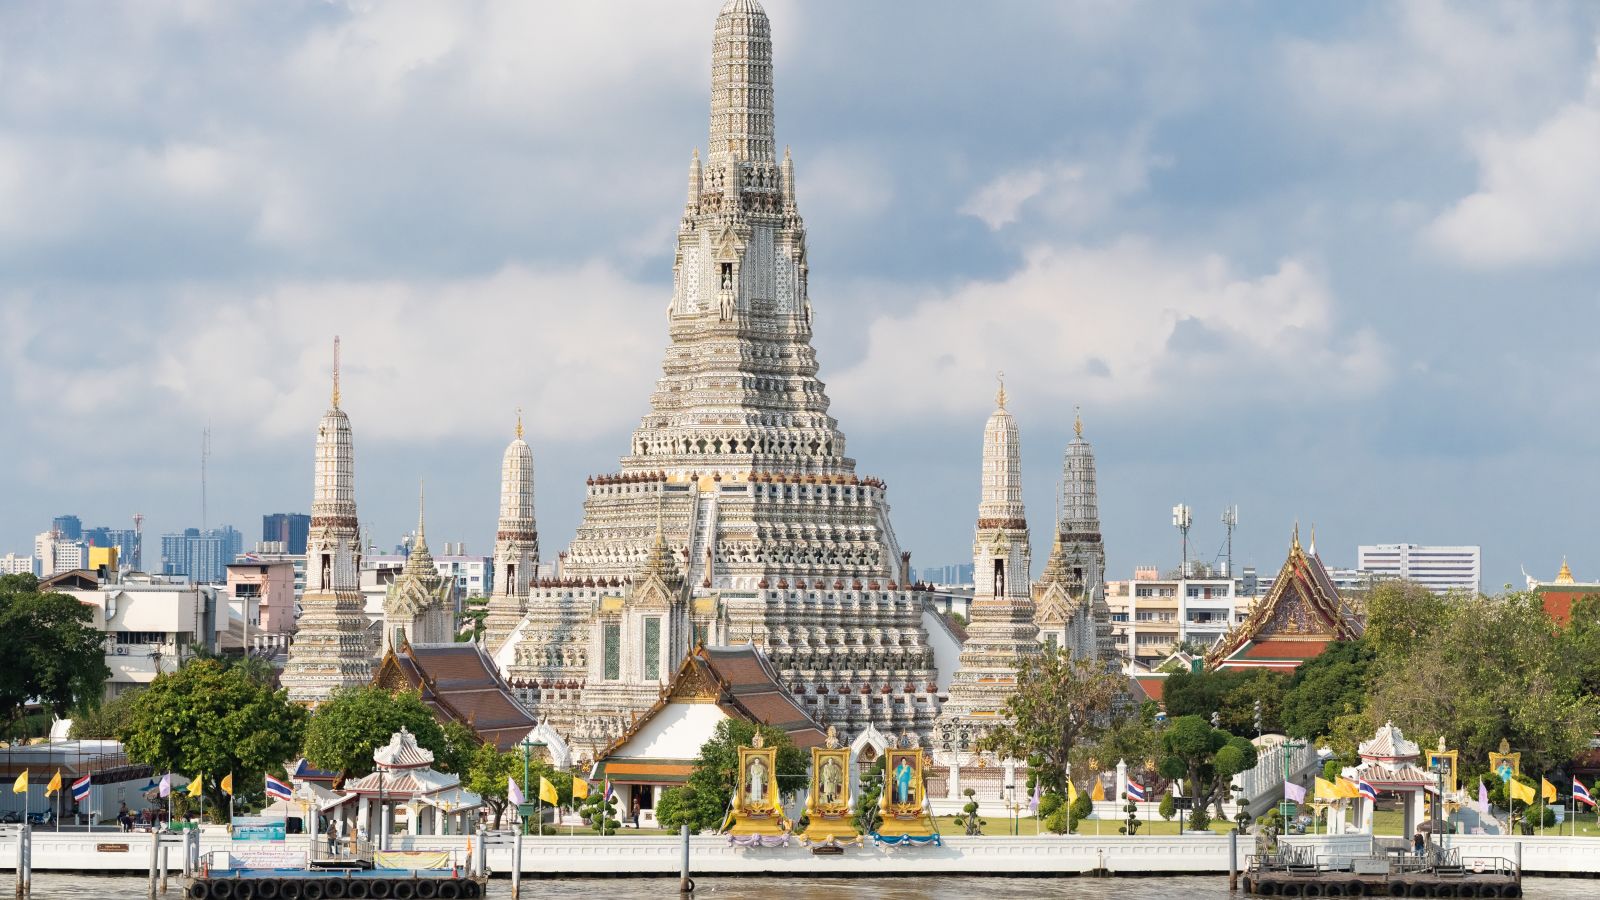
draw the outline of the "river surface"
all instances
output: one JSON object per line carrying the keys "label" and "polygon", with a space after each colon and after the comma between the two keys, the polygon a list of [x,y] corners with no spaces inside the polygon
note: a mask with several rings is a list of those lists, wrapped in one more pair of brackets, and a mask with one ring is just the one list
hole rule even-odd
{"label": "river surface", "polygon": [[[793,879],[770,877],[697,879],[696,900],[975,900],[1032,900],[1036,898],[1070,898],[1082,900],[1225,900],[1244,896],[1229,894],[1225,875],[1146,878],[975,878]],[[522,896],[536,900],[664,900],[676,895],[676,880],[669,878],[645,879],[598,879],[524,880]],[[139,877],[36,873],[32,896],[38,900],[146,900],[147,882]],[[1574,900],[1596,897],[1600,887],[1593,879],[1526,879],[1523,885],[1527,900]],[[492,900],[510,900],[510,881],[498,878],[491,882],[486,896]],[[9,897],[13,883],[9,872],[0,874],[0,889]],[[165,900],[181,900],[179,881],[174,879]]]}

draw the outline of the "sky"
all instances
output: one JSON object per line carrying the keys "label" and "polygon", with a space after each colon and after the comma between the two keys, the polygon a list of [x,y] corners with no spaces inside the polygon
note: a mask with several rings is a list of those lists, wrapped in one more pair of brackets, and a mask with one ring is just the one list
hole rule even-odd
{"label": "sky", "polygon": [[[1565,555],[1580,580],[1600,580],[1600,547],[1586,501],[1600,494],[1600,423],[1589,406],[1600,363],[1592,349],[1600,318],[1600,6],[1557,3],[886,2],[766,0],[775,39],[777,140],[793,149],[822,376],[859,471],[886,479],[897,535],[918,566],[970,561],[982,435],[1000,369],[1020,428],[1037,567],[1048,553],[1053,491],[1077,406],[1096,452],[1109,578],[1179,561],[1171,506],[1193,506],[1192,558],[1214,560],[1223,544],[1222,509],[1239,505],[1235,563],[1276,570],[1298,521],[1330,565],[1353,565],[1358,543],[1482,544],[1485,588],[1553,574]],[[383,547],[414,526],[418,480],[427,479],[429,540],[491,551],[501,455],[521,407],[536,458],[539,526],[547,559],[572,538],[587,475],[614,471],[660,371],[674,242],[691,150],[705,144],[714,0],[546,4],[153,0],[137,4],[26,0],[0,6],[0,391],[0,550],[24,553],[58,513],[121,527],[143,512],[148,560],[164,532],[201,524],[200,435],[211,428],[205,520],[259,538],[261,513],[309,509],[314,428],[328,401],[332,336],[341,335],[361,520]]]}

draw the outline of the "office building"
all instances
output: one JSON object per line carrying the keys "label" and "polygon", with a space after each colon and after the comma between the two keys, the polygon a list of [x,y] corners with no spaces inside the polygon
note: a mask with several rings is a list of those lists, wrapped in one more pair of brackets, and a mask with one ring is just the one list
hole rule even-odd
{"label": "office building", "polygon": [[168,576],[184,576],[193,583],[206,584],[221,584],[226,582],[226,567],[238,557],[242,549],[242,535],[230,526],[203,531],[191,527],[180,533],[170,533],[162,536],[162,559],[161,574]]}
{"label": "office building", "polygon": [[37,574],[35,556],[19,556],[14,553],[7,553],[4,557],[0,557],[0,575],[25,574]]}
{"label": "office building", "polygon": [[83,540],[92,548],[116,548],[119,567],[124,570],[137,567],[141,556],[142,535],[136,529],[115,529],[103,526],[83,529]]}
{"label": "office building", "polygon": [[91,624],[105,634],[105,662],[110,671],[106,684],[107,700],[131,689],[147,686],[159,673],[171,673],[198,652],[216,652],[220,621],[217,587],[184,583],[141,574],[99,578],[88,572],[70,571],[43,583],[46,589],[71,596],[94,609]]}
{"label": "office building", "polygon": [[310,523],[310,514],[288,513],[276,513],[263,515],[262,542],[269,543],[280,543],[285,547],[288,554],[305,555]]}
{"label": "office building", "polygon": [[55,517],[52,521],[51,531],[58,532],[65,540],[76,541],[83,539],[83,531],[80,517],[71,514]]}
{"label": "office building", "polygon": [[1481,579],[1481,546],[1432,546],[1398,543],[1375,545],[1361,545],[1358,549],[1358,570],[1378,580],[1397,578],[1415,581],[1439,592],[1458,590],[1478,592]]}

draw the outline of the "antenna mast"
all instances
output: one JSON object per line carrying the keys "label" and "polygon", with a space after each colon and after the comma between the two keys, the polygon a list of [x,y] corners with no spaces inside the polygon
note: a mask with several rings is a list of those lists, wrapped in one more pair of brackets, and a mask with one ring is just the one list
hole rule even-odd
{"label": "antenna mast", "polygon": [[1225,575],[1230,578],[1234,576],[1232,545],[1233,534],[1239,522],[1237,505],[1230,505],[1223,510],[1222,517],[1222,522],[1225,526],[1226,532],[1226,568]]}
{"label": "antenna mast", "polygon": [[1190,569],[1188,555],[1188,541],[1189,531],[1192,524],[1192,509],[1185,504],[1180,504],[1172,508],[1172,524],[1179,529],[1182,536],[1182,562],[1181,577],[1187,579],[1190,574]]}
{"label": "antenna mast", "polygon": [[201,462],[202,518],[202,534],[208,529],[208,507],[207,476],[208,458],[210,453],[211,439],[211,432],[209,422],[202,433]]}

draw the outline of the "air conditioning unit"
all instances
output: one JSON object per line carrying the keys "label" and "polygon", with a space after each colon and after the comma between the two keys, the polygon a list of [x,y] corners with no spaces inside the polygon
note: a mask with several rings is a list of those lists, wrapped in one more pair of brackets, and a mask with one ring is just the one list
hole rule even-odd
{"label": "air conditioning unit", "polygon": [[127,647],[119,645],[115,649],[115,655],[122,656],[126,656],[128,652]]}

